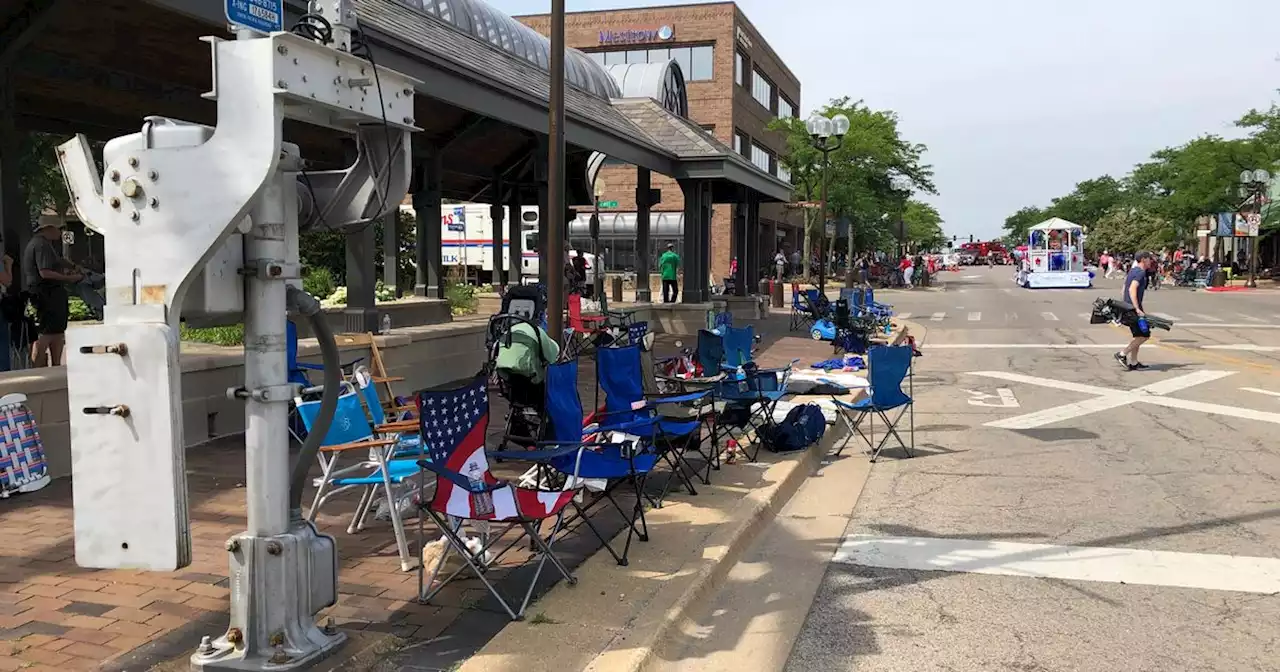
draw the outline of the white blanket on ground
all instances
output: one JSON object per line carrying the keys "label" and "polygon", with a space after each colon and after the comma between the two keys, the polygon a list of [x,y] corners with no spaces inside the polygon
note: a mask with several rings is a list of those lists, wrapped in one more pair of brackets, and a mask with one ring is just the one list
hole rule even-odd
{"label": "white blanket on ground", "polygon": [[848,372],[837,370],[828,372],[820,369],[800,369],[792,372],[790,378],[792,380],[816,382],[822,380],[827,380],[851,389],[866,388],[869,384],[865,375],[855,372]]}

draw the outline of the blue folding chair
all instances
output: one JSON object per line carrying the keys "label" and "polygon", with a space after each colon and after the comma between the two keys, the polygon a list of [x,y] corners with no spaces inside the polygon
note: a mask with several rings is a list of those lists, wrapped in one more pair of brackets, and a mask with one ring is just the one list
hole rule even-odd
{"label": "blue folding chair", "polygon": [[[307,519],[313,523],[318,512],[330,498],[348,490],[359,489],[361,496],[347,530],[350,535],[361,530],[381,490],[388,507],[403,571],[410,571],[419,562],[409,551],[403,524],[399,514],[393,486],[403,483],[420,473],[416,461],[412,459],[392,459],[392,455],[400,450],[400,436],[377,437],[366,416],[358,393],[344,382],[344,391],[339,396],[335,414],[317,455],[322,474],[315,482],[316,490]],[[320,400],[304,401],[300,396],[294,399],[298,415],[308,432],[313,426],[321,404]],[[359,451],[368,456],[354,465],[338,468],[339,457],[350,451]]]}
{"label": "blue folding chair", "polygon": [[[619,565],[627,565],[632,539],[649,540],[644,514],[644,486],[658,459],[658,455],[646,438],[655,432],[655,419],[648,417],[630,420],[626,417],[612,418],[607,413],[595,415],[596,422],[584,427],[584,414],[578,390],[578,360],[569,360],[552,365],[547,371],[547,443],[558,445],[591,441],[592,448],[582,453],[576,472],[567,457],[549,461],[549,465],[560,475],[573,478],[572,484],[584,480],[604,481],[604,486],[593,500],[584,504],[570,502],[577,512],[570,523],[581,520],[599,540]],[[621,553],[615,550],[611,541],[613,535],[604,535],[588,515],[589,510],[604,501],[609,502],[622,517],[628,529]],[[625,486],[634,492],[636,502],[629,509],[618,502],[615,496],[617,489]],[[638,437],[631,442],[617,441],[602,443],[598,438],[617,434]]]}
{"label": "blue folding chair", "polygon": [[806,294],[800,290],[798,284],[792,284],[792,297],[789,330],[794,331],[809,331],[819,316],[815,315],[813,308],[809,303]]}
{"label": "blue folding chair", "polygon": [[[871,453],[871,461],[875,462],[890,438],[894,438],[909,458],[913,456],[914,440],[914,422],[913,399],[910,393],[903,391],[902,386],[905,379],[911,387],[910,377],[914,355],[912,345],[899,346],[877,346],[870,348],[867,357],[870,394],[852,403],[833,396],[834,406],[850,432],[835,452],[838,457],[856,432],[866,442]],[[903,441],[896,428],[904,415],[910,413],[910,446]],[[888,428],[879,442],[875,441],[874,419],[878,415]],[[861,423],[869,418],[869,435],[861,430]],[[897,416],[891,419],[888,412],[898,410]]]}
{"label": "blue folding chair", "polygon": [[724,352],[724,360],[721,365],[725,370],[734,371],[753,360],[756,338],[753,326],[739,327],[726,326],[722,329]]}
{"label": "blue folding chair", "polygon": [[729,377],[720,383],[716,395],[725,407],[717,414],[717,426],[722,435],[735,439],[741,447],[747,444],[747,433],[755,432],[754,452],[742,451],[750,461],[756,461],[762,443],[773,435],[776,428],[774,417],[776,406],[787,394],[787,386],[793,365],[800,360],[793,360],[790,366],[781,368],[763,369],[757,367],[753,361],[743,365],[744,375]]}
{"label": "blue folding chair", "polygon": [[[647,427],[648,433],[639,435],[657,449],[659,457],[670,467],[671,474],[654,503],[659,508],[676,479],[682,482],[691,496],[698,494],[691,479],[699,472],[688,462],[690,450],[704,457],[706,468],[704,483],[709,483],[709,473],[713,458],[714,443],[705,449],[702,444],[712,438],[709,433],[704,438],[702,418],[715,412],[710,389],[670,395],[647,395],[644,390],[641,349],[640,344],[600,349],[597,353],[597,373],[599,387],[605,391],[605,410],[611,422],[652,421]],[[662,404],[696,405],[698,410],[692,419],[666,418],[657,412]]]}

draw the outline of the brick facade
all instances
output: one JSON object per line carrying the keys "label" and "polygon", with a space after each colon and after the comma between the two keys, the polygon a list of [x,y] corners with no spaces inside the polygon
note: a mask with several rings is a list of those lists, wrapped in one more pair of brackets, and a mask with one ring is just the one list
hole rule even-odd
{"label": "brick facade", "polygon": [[[733,147],[735,131],[741,131],[776,155],[785,150],[785,141],[764,129],[777,112],[776,104],[768,111],[752,97],[750,73],[755,66],[775,84],[775,91],[791,101],[799,113],[800,83],[733,2],[572,13],[566,15],[565,30],[567,45],[588,52],[712,45],[712,79],[686,82],[691,119],[710,131],[726,144]],[[732,251],[731,231],[734,205],[715,205],[711,225],[711,268],[715,278],[727,275]],[[609,167],[602,170],[599,180],[603,183],[602,200],[617,201],[620,212],[634,211],[635,168],[629,167]],[[776,246],[766,238],[772,234],[771,222],[781,222],[780,231],[793,225],[786,220],[787,210],[780,205],[761,205],[761,255],[771,255]],[[655,30],[664,25],[673,28],[672,38],[664,41],[651,34],[650,39],[624,44],[602,44],[600,31]],[[662,190],[662,203],[654,207],[655,212],[681,212],[685,204],[679,187],[671,178],[654,174],[651,186]],[[545,15],[514,17],[543,34],[549,34],[549,18]],[[735,85],[735,53],[741,51],[747,58],[744,86]],[[750,157],[749,142],[743,153]]]}

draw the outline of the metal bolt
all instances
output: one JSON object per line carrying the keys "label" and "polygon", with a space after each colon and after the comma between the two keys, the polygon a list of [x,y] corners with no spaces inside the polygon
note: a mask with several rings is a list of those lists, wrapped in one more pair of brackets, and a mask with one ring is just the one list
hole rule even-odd
{"label": "metal bolt", "polygon": [[413,95],[413,89],[409,88],[405,88],[403,92],[406,97],[409,97]]}
{"label": "metal bolt", "polygon": [[288,662],[290,658],[283,650],[278,648],[271,657],[269,661],[270,663],[280,665]]}
{"label": "metal bolt", "polygon": [[158,177],[158,172],[153,170],[148,172],[148,179],[151,181],[157,181]]}
{"label": "metal bolt", "polygon": [[133,211],[130,217],[132,221],[136,222],[140,220],[140,215],[137,211]]}
{"label": "metal bolt", "polygon": [[288,89],[288,85],[286,81],[284,80],[279,80],[277,83],[277,87],[281,89],[287,90]]}
{"label": "metal bolt", "polygon": [[110,174],[110,179],[114,182],[119,182],[120,178],[120,173],[116,170],[112,170]]}
{"label": "metal bolt", "polygon": [[283,632],[277,631],[270,636],[269,642],[271,646],[276,647],[281,647],[284,642],[284,636]]}
{"label": "metal bolt", "polygon": [[282,55],[287,55],[288,51],[287,47],[285,45],[281,45],[277,47],[277,51]]}
{"label": "metal bolt", "polygon": [[304,74],[301,78],[302,82],[304,82],[304,83],[308,82],[308,77],[305,75]]}
{"label": "metal bolt", "polygon": [[271,555],[280,555],[283,550],[282,545],[277,541],[270,541],[267,545],[267,552]]}
{"label": "metal bolt", "polygon": [[226,635],[227,642],[237,646],[243,642],[243,635],[240,629],[234,627],[229,629]]}
{"label": "metal bolt", "polygon": [[202,653],[212,653],[214,650],[210,636],[203,636],[199,647],[198,651]]}
{"label": "metal bolt", "polygon": [[134,157],[130,157],[128,160],[128,165],[129,163],[130,167],[136,168],[138,165],[138,159]]}
{"label": "metal bolt", "polygon": [[414,123],[414,119],[412,117],[406,116],[402,119],[405,124],[411,125]]}
{"label": "metal bolt", "polygon": [[238,540],[234,539],[228,539],[225,545],[225,549],[229,552],[237,552],[240,548],[240,544]]}
{"label": "metal bolt", "polygon": [[112,208],[118,209],[120,206],[120,199],[116,197],[112,197],[109,202]]}
{"label": "metal bolt", "polygon": [[158,207],[158,199],[154,197],[150,198],[149,203],[150,207],[154,208]]}
{"label": "metal bolt", "polygon": [[366,74],[366,68],[362,66],[360,69],[360,73],[363,75],[364,74]]}
{"label": "metal bolt", "polygon": [[334,619],[332,617],[328,617],[325,624],[323,628],[323,632],[327,635],[333,635],[337,633],[337,631]]}

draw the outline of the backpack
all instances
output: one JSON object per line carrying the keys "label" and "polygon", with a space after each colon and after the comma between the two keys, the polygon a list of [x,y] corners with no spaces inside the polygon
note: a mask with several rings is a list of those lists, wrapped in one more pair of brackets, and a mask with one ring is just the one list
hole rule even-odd
{"label": "backpack", "polygon": [[767,447],[774,452],[790,452],[803,450],[820,440],[826,429],[826,420],[819,406],[813,402],[794,406],[781,422],[776,424],[769,433],[771,435],[762,437]]}

